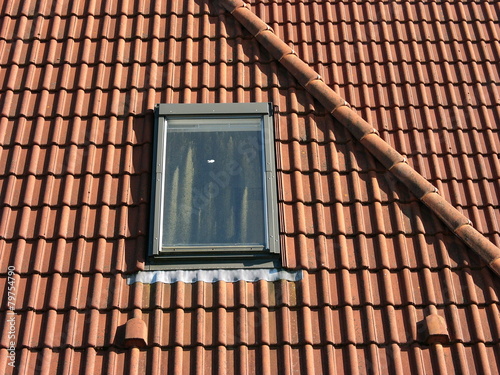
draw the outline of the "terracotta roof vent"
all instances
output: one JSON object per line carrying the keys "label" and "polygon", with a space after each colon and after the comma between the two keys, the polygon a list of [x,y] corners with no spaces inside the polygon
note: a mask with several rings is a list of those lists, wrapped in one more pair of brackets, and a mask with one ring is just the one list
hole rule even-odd
{"label": "terracotta roof vent", "polygon": [[126,322],[125,333],[124,345],[127,347],[145,347],[147,344],[147,328],[146,324],[142,319],[138,318],[132,318]]}
{"label": "terracotta roof vent", "polygon": [[425,318],[424,325],[424,341],[428,344],[445,344],[449,342],[449,335],[445,320],[445,319],[438,314],[434,313],[429,315]]}

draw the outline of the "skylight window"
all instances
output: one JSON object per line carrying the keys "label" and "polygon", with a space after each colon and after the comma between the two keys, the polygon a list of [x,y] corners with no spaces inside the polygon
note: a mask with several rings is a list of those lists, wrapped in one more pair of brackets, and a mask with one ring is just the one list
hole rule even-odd
{"label": "skylight window", "polygon": [[150,262],[153,268],[275,267],[279,264],[279,243],[272,107],[267,103],[239,104],[159,104],[156,109],[155,158],[152,211],[152,232]]}

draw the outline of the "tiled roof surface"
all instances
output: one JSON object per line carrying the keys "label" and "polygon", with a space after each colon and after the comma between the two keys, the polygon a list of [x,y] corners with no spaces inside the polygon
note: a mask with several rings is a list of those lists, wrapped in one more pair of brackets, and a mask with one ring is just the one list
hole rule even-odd
{"label": "tiled roof surface", "polygon": [[[3,2],[0,24],[0,240],[1,320],[7,317],[7,266],[16,267],[16,371],[21,374],[60,374],[185,373],[314,374],[327,373],[498,373],[500,364],[500,281],[477,255],[472,252],[355,140],[229,13],[207,0],[135,2],[93,1],[57,2],[28,0]],[[491,241],[500,246],[500,163],[499,159],[500,81],[499,2],[340,1],[251,1],[250,10],[260,17],[369,122],[396,149]],[[306,270],[303,281],[126,285],[126,276],[142,268],[147,244],[153,105],[159,102],[244,102],[269,100],[279,107],[277,140],[283,249],[288,267]],[[125,348],[125,322],[134,317],[147,322],[147,347]],[[423,322],[434,313],[444,318],[450,342],[429,345]],[[0,327],[0,372],[13,373],[8,364],[8,324]]]}
{"label": "tiled roof surface", "polygon": [[274,33],[271,27],[251,11],[243,0],[221,0],[221,4],[252,34],[271,55],[283,65],[312,96],[320,102],[322,106],[362,144],[371,154],[423,203],[455,234],[487,262],[490,267],[500,276],[500,248],[496,246],[472,226],[472,222],[458,209],[454,207],[440,194],[438,189],[408,164],[407,158],[395,149],[385,140],[380,137],[378,130],[361,117],[346,100],[333,90],[314,69],[296,55],[295,51]]}

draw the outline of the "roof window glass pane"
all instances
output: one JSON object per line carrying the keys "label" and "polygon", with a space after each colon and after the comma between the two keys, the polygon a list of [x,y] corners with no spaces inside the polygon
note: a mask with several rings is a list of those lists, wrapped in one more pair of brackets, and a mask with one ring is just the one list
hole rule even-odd
{"label": "roof window glass pane", "polygon": [[265,216],[266,204],[262,123],[261,117],[237,118],[179,118],[166,120],[167,135],[165,159],[162,246],[166,250],[197,246],[228,246],[241,245],[258,246],[262,248],[266,246],[266,227]]}

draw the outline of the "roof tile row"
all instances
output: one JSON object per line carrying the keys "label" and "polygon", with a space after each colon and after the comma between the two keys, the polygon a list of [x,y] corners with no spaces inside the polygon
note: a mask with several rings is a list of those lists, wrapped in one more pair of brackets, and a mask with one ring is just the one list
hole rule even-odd
{"label": "roof tile row", "polygon": [[[289,143],[278,143],[281,167],[284,172],[291,172],[298,171],[306,173],[318,172],[371,171],[382,173],[384,170],[383,166],[371,159],[359,157],[364,151],[361,145],[353,142],[341,143],[331,143],[322,144],[315,142],[301,142],[293,141]],[[463,181],[468,180],[476,181],[481,179],[496,180],[500,175],[500,161],[498,153],[490,152],[473,154],[453,153],[438,154],[434,153],[422,153],[426,147],[421,147],[418,153],[413,155],[411,151],[408,155],[408,163],[425,177],[431,180],[442,180],[446,181],[455,180]],[[486,141],[491,138],[486,135],[481,138]],[[472,169],[471,164],[476,165],[478,169]],[[409,147],[405,151],[416,150]],[[421,138],[424,142],[426,139],[422,134]],[[442,138],[445,144],[446,134]],[[387,137],[389,141],[395,138]],[[394,145],[399,145],[396,140]]]}
{"label": "roof tile row", "polygon": [[402,233],[389,237],[382,234],[372,237],[361,233],[353,237],[340,235],[329,238],[319,234],[314,238],[310,238],[305,235],[286,237],[287,246],[293,246],[291,251],[287,251],[287,260],[289,267],[310,268],[344,268],[351,269],[368,268],[382,268],[399,269],[407,267],[413,268],[430,267],[457,267],[468,266],[479,267],[485,264],[480,260],[468,254],[465,246],[457,239],[445,231],[434,236],[427,236],[423,234],[419,234],[412,236],[406,236]]}
{"label": "roof tile row", "polygon": [[61,176],[33,176],[23,178],[13,175],[0,178],[0,191],[2,191],[2,206],[9,206],[13,208],[25,206],[36,208],[43,206],[57,207],[62,206],[79,207],[83,205],[96,206],[106,205],[110,206],[131,205],[149,202],[149,187],[150,177],[148,173],[137,175],[124,174],[117,176],[106,174],[92,178],[87,175],[75,176],[71,175]]}
{"label": "roof tile row", "polygon": [[326,21],[343,22],[354,25],[370,22],[379,23],[399,22],[403,23],[432,22],[470,22],[477,21],[482,22],[495,21],[494,15],[498,5],[492,3],[480,3],[473,1],[465,1],[458,7],[451,6],[449,1],[444,1],[438,6],[434,3],[423,3],[415,1],[398,1],[392,2],[381,0],[356,2],[342,1],[275,1],[271,2],[257,1],[252,4],[252,10],[268,24],[290,22],[299,26],[303,24],[309,27],[311,23],[324,19]]}
{"label": "roof tile row", "polygon": [[170,348],[153,347],[149,350],[132,349],[133,359],[129,360],[127,351],[115,348],[108,349],[92,348],[76,351],[71,349],[34,351],[26,349],[21,350],[19,371],[26,373],[37,371],[56,372],[58,363],[65,363],[64,370],[86,374],[105,373],[124,373],[130,362],[141,364],[151,375],[161,374],[165,370],[174,373],[190,373],[202,371],[212,372],[224,368],[235,369],[236,372],[245,372],[249,374],[291,374],[299,371],[303,374],[310,375],[320,373],[350,373],[354,369],[362,373],[366,368],[375,374],[392,373],[408,373],[413,370],[422,373],[432,372],[434,366],[440,366],[454,372],[468,372],[473,365],[482,373],[487,373],[495,370],[494,366],[498,345],[481,345],[480,357],[476,348],[459,344],[452,347],[445,347],[440,350],[433,348],[423,348],[418,345],[410,345],[402,348],[395,345],[378,347],[374,344],[363,346],[348,345],[340,348],[330,344],[321,347],[284,345],[280,347],[259,346],[255,347],[240,346],[232,347],[207,347],[197,346],[185,348],[178,346]]}
{"label": "roof tile row", "polygon": [[5,149],[18,145],[27,147],[38,146],[42,147],[55,146],[65,147],[73,144],[82,147],[92,145],[103,147],[109,144],[120,146],[131,145],[140,145],[151,142],[153,128],[150,124],[150,117],[129,117],[124,120],[118,120],[114,118],[105,118],[93,117],[85,119],[77,118],[64,119],[60,116],[53,119],[40,118],[28,119],[23,117],[9,120],[2,118],[2,126],[0,130],[0,146]]}
{"label": "roof tile row", "polygon": [[[389,236],[393,236],[397,234],[411,235],[420,233],[432,235],[444,232],[444,226],[437,223],[434,219],[424,220],[422,216],[430,213],[417,202],[403,203],[396,205],[384,205],[377,203],[365,205],[357,203],[347,206],[337,203],[330,205],[315,204],[309,205],[299,202],[283,205],[284,215],[283,229],[286,234],[303,234],[310,236],[322,234],[328,236],[343,234],[349,236],[361,234],[383,234]],[[294,213],[300,213],[299,217]]]}
{"label": "roof tile row", "polygon": [[[383,69],[383,61],[391,62],[397,66],[387,66],[387,70],[394,70],[402,77],[402,82],[421,82],[424,77],[429,78],[426,83],[440,82],[442,75],[450,75],[458,79],[453,83],[474,82],[471,76],[497,76],[498,72],[493,67],[500,57],[500,43],[491,36],[486,39],[480,38],[474,44],[467,38],[445,41],[441,39],[427,40],[408,40],[407,36],[389,41],[378,41],[381,31],[360,32],[361,36],[343,36],[332,27],[331,35],[304,35],[298,44],[296,35],[291,35],[288,41],[286,35],[282,36],[288,45],[294,48],[306,62],[313,64],[334,65],[365,64],[376,69]],[[112,34],[106,38],[74,37],[68,40],[62,39],[27,39],[22,36],[0,40],[0,45],[3,52],[0,60],[0,64],[5,65],[15,64],[23,66],[32,63],[39,65],[50,63],[58,66],[66,62],[76,66],[82,60],[91,65],[114,62],[123,64],[152,62],[157,61],[161,63],[185,61],[195,63],[207,62],[212,63],[238,61],[245,63],[253,63],[258,60],[266,64],[272,60],[267,52],[261,53],[255,40],[246,35],[236,38],[231,36],[216,38],[203,34],[205,28],[199,28],[200,36],[180,37],[185,34],[185,30],[180,31],[178,36],[170,36],[163,31],[160,37],[152,38],[145,33],[143,38],[128,38]],[[276,31],[277,35],[288,33],[280,26]],[[404,64],[405,69],[398,72],[398,64]],[[219,24],[215,18],[211,24]],[[219,36],[220,30],[212,30]],[[352,77],[358,80],[364,78],[362,73],[360,78]],[[99,36],[104,31],[97,29]],[[456,31],[452,30],[451,35],[457,35]],[[11,26],[19,22],[10,21]]]}
{"label": "roof tile row", "polygon": [[78,208],[72,208],[68,206],[62,206],[58,208],[52,208],[45,206],[38,209],[26,206],[18,209],[4,208],[0,225],[0,229],[3,239],[12,240],[23,239],[27,240],[34,239],[56,239],[60,238],[69,239],[85,238],[94,239],[98,238],[113,239],[147,234],[146,224],[149,213],[149,207],[146,203],[138,206],[126,206],[112,207],[104,205],[99,207],[82,206]]}
{"label": "roof tile row", "polygon": [[[143,285],[138,283],[128,286],[125,276],[119,273],[109,274],[56,273],[49,275],[34,274],[14,277],[17,289],[24,298],[15,301],[16,312],[36,310],[37,314],[56,309],[58,313],[74,309],[81,312],[87,309],[131,311],[137,308],[145,310],[161,309],[165,312],[176,309],[192,310],[201,309],[215,310],[220,308],[237,311],[241,309],[257,310],[263,307],[274,309],[285,306],[292,308],[308,306],[312,308],[330,307],[336,309],[345,306],[357,308],[369,306],[376,309],[389,306],[399,309],[410,305],[419,308],[433,304],[440,308],[456,306],[462,308],[467,305],[492,306],[500,301],[500,296],[495,289],[495,278],[485,269],[473,269],[469,268],[432,270],[428,268],[394,270],[382,269],[376,270],[372,269],[343,270],[333,271],[322,270],[306,274],[302,285],[282,283],[268,283],[263,281],[251,283],[241,281],[236,283],[161,284]],[[0,290],[7,296],[8,280],[0,281]],[[341,293],[337,293],[341,285],[350,285]]]}
{"label": "roof tile row", "polygon": [[[417,1],[404,1],[372,0],[361,3],[352,3],[347,0],[323,1],[297,0],[279,0],[271,2],[257,1],[252,4],[256,13],[265,19],[268,11],[270,16],[269,20],[279,22],[283,7],[287,12],[286,20],[294,19],[299,23],[308,23],[313,20],[317,20],[319,13],[328,20],[336,19],[337,8],[342,16],[337,18],[346,22],[362,22],[366,20],[374,20],[378,22],[391,20],[391,16],[406,16],[412,18],[401,18],[405,21],[416,21],[420,20],[435,21],[453,20],[470,22],[476,20],[483,21],[491,18],[498,6],[496,3],[479,3],[473,0],[463,1],[459,8],[452,6],[453,2],[444,1],[438,6],[433,3],[421,3]],[[6,13],[12,17],[57,16],[65,17],[74,16],[84,16],[125,15],[129,17],[142,15],[165,14],[169,16],[176,15],[193,15],[197,17],[205,14],[221,12],[218,8],[207,3],[192,1],[181,3],[160,2],[149,4],[137,4],[132,1],[125,1],[119,4],[104,2],[100,4],[87,1],[82,1],[68,7],[30,1],[23,3],[9,2],[4,8]],[[374,15],[380,18],[375,19]]]}
{"label": "roof tile row", "polygon": [[[290,308],[286,306],[274,309],[265,308],[251,309],[177,309],[173,311],[158,309],[142,312],[142,318],[149,327],[148,345],[166,348],[177,346],[186,348],[194,346],[212,347],[217,346],[255,346],[312,345],[317,347],[332,344],[337,346],[377,344],[383,346],[394,344],[405,346],[422,343],[422,334],[417,327],[426,315],[426,310],[412,305],[396,308],[390,305],[376,308],[367,305],[359,308],[348,306],[333,309],[328,307],[313,309],[308,307]],[[18,348],[61,349],[69,347],[79,350],[91,347],[98,348],[123,347],[119,331],[132,316],[131,312],[121,312],[116,309],[104,311],[89,308],[83,312],[72,309],[65,311],[48,310],[42,313],[30,310],[16,314],[16,324],[20,327],[17,344]],[[464,307],[451,305],[436,309],[446,320],[451,342],[495,345],[499,343],[500,322],[498,318],[498,308],[496,304],[481,306],[470,304]],[[7,331],[2,330],[2,347],[8,348]],[[488,325],[492,329],[482,329],[482,324]],[[33,328],[46,326],[43,331]],[[337,331],[332,327],[341,327]]]}
{"label": "roof tile row", "polygon": [[113,175],[124,174],[137,174],[149,172],[149,161],[151,157],[151,144],[146,144],[135,146],[130,145],[118,146],[108,145],[104,146],[86,145],[79,147],[73,144],[63,147],[54,144],[46,147],[33,146],[29,148],[16,145],[14,147],[1,149],[2,159],[9,162],[1,166],[0,173],[4,175],[11,175],[22,176],[31,175],[40,176],[53,175],[57,176],[69,174],[78,175],[90,174],[94,175],[107,174]]}

